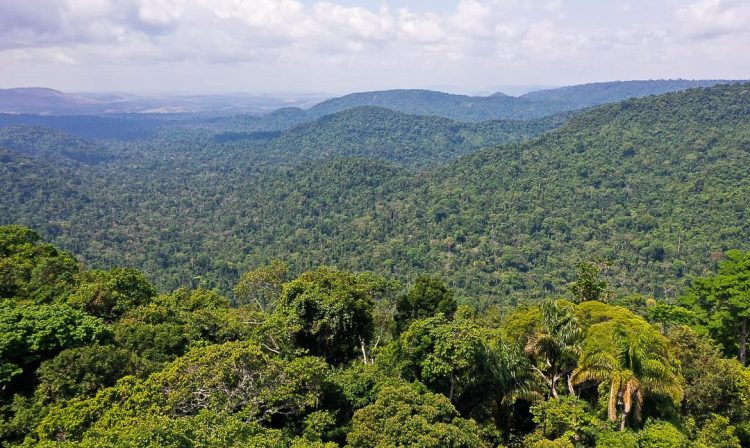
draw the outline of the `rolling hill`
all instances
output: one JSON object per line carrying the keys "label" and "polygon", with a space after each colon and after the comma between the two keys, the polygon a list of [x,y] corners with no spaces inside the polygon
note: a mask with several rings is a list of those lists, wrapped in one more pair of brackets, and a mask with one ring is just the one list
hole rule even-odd
{"label": "rolling hill", "polygon": [[626,81],[605,82],[577,85],[536,91],[525,94],[519,97],[533,102],[557,104],[561,107],[573,109],[577,109],[619,101],[631,98],[638,98],[652,95],[656,95],[695,88],[705,88],[720,84],[728,84],[742,81],[720,80],[679,80],[648,80]]}
{"label": "rolling hill", "polygon": [[[579,261],[598,259],[613,262],[609,280],[621,292],[671,297],[680,293],[692,274],[700,274],[712,266],[717,255],[730,248],[750,249],[750,171],[750,85],[719,86],[630,100],[585,111],[537,139],[483,150],[419,173],[387,161],[333,154],[328,158],[259,169],[256,156],[241,142],[217,146],[204,144],[143,146],[110,163],[71,167],[58,166],[39,173],[49,188],[69,188],[76,194],[61,207],[59,199],[36,196],[34,202],[17,203],[3,197],[2,223],[29,224],[95,266],[130,265],[145,269],[163,289],[191,283],[229,289],[241,272],[276,257],[289,261],[295,272],[324,264],[386,272],[396,276],[439,273],[472,302],[510,304],[561,293]],[[16,163],[4,163],[0,187],[19,190]],[[383,111],[363,109],[352,112],[368,114]]]}
{"label": "rolling hill", "polygon": [[395,162],[401,165],[420,168],[447,161],[489,146],[529,139],[560,126],[572,114],[560,114],[536,120],[497,120],[478,123],[459,122],[443,117],[411,115],[379,107],[366,106],[353,108],[325,116],[311,122],[301,124],[279,133],[258,132],[244,133],[220,133],[215,138],[220,141],[232,141],[237,144],[262,142],[261,155],[268,156],[273,152],[276,158],[288,160],[311,160],[338,157],[358,157]]}

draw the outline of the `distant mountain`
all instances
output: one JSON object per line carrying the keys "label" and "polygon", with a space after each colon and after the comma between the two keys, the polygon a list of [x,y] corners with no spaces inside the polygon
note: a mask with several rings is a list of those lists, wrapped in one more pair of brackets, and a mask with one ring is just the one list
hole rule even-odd
{"label": "distant mountain", "polygon": [[44,88],[15,88],[11,89],[0,89],[0,112],[5,113],[31,113],[43,115],[58,114],[68,114],[82,111],[91,112],[96,110],[96,102],[78,96],[66,94],[56,90]]}
{"label": "distant mountain", "polygon": [[442,117],[406,114],[381,107],[366,106],[353,108],[325,116],[314,121],[296,126],[282,133],[267,144],[268,149],[282,150],[292,154],[294,158],[317,159],[337,157],[358,157],[395,162],[403,166],[423,167],[450,160],[485,147],[528,139],[560,126],[568,116],[559,115],[535,120],[497,120],[479,123],[461,122]]}
{"label": "distant mountain", "polygon": [[557,104],[560,108],[575,109],[615,102],[631,98],[636,98],[684,90],[692,88],[702,88],[709,87],[719,84],[729,84],[743,81],[723,80],[653,80],[602,82],[535,91],[522,95],[520,98],[539,103]]}
{"label": "distant mountain", "polygon": [[116,158],[104,147],[67,133],[58,130],[34,126],[14,126],[12,127],[0,128],[0,147],[15,151],[18,154],[26,157],[39,158],[54,163],[63,163],[74,162],[86,164],[96,164]]}
{"label": "distant mountain", "polygon": [[0,113],[15,114],[60,115],[97,115],[131,113],[169,114],[184,113],[237,114],[243,113],[264,114],[277,109],[290,106],[306,107],[318,102],[320,98],[279,98],[275,97],[243,94],[174,96],[162,95],[141,96],[137,95],[84,93],[72,94],[45,88],[14,88],[12,89],[0,89]]}
{"label": "distant mountain", "polygon": [[[219,118],[210,122],[201,121],[198,126],[219,131],[263,132],[283,130],[352,108],[368,106],[382,107],[407,114],[437,116],[460,121],[475,122],[503,119],[534,119],[561,112],[577,110],[592,106],[626,99],[733,82],[729,80],[652,80],[597,83],[536,91],[517,97],[498,92],[489,96],[467,96],[427,90],[405,89],[355,93],[319,102],[313,96],[294,99],[247,95],[143,96],[111,94],[70,94],[51,89],[37,88],[0,89],[0,114],[29,114],[49,116],[88,115],[149,114],[153,116],[185,116],[189,113]],[[147,123],[135,121],[115,123],[116,127],[132,129],[121,132],[109,126],[107,132],[90,131],[85,137],[100,138],[116,138],[128,132],[132,138],[142,138],[158,127],[158,118]],[[18,119],[14,124],[43,124]],[[70,131],[69,124],[58,124],[54,127]]]}
{"label": "distant mountain", "polygon": [[348,269],[384,272],[397,277],[421,273],[440,274],[471,303],[513,305],[524,300],[558,296],[573,279],[578,261],[601,260],[613,262],[610,284],[623,296],[677,297],[692,276],[707,273],[721,253],[732,248],[750,250],[750,84],[684,91],[600,106],[574,116],[561,127],[534,140],[485,149],[418,173],[388,161],[339,156],[361,154],[355,139],[372,139],[357,123],[405,122],[372,148],[388,149],[400,131],[404,141],[436,142],[418,128],[421,119],[390,114],[379,109],[361,109],[323,119],[315,125],[324,138],[316,140],[306,126],[266,138],[283,140],[303,153],[329,148],[328,139],[348,139],[352,144],[332,149],[329,158],[258,168],[265,146],[244,139],[219,145],[187,135],[142,144],[111,164],[60,164],[0,151],[0,191],[13,193],[0,196],[0,223],[30,224],[95,267],[123,265],[145,268],[164,290],[187,284],[230,289],[242,272],[278,257],[288,262],[295,273],[324,263]]}
{"label": "distant mountain", "polygon": [[657,80],[645,81],[610,82],[575,86],[533,92],[517,97],[498,92],[489,96],[466,96],[427,90],[392,90],[355,93],[327,100],[308,109],[288,108],[260,117],[245,117],[245,125],[255,130],[282,130],[294,125],[314,120],[320,117],[356,107],[373,106],[382,107],[409,114],[443,117],[461,121],[474,122],[503,119],[534,119],[557,113],[582,109],[587,107],[629,99],[701,87],[732,83],[741,81],[721,80],[692,81],[688,80]]}
{"label": "distant mountain", "polygon": [[496,95],[485,97],[458,95],[426,90],[391,90],[383,91],[356,93],[328,100],[314,106],[307,111],[309,115],[320,116],[359,106],[379,106],[406,113],[421,115],[434,115],[464,121],[481,121],[495,119],[521,119],[536,118],[556,112],[545,105],[538,105],[526,100],[505,95]]}

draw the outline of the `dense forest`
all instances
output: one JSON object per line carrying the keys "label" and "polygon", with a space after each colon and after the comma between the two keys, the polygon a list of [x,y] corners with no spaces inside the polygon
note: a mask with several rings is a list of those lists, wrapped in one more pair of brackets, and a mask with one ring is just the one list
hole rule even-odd
{"label": "dense forest", "polygon": [[207,289],[186,287],[161,295],[140,271],[124,268],[86,269],[71,255],[45,242],[28,227],[6,226],[0,228],[0,441],[6,447],[318,447],[385,447],[462,448],[498,447],[737,448],[750,445],[750,371],[747,367],[747,321],[750,317],[750,252],[729,251],[718,260],[717,270],[695,280],[673,305],[645,296],[617,295],[601,277],[602,265],[582,262],[564,294],[548,297],[539,303],[504,311],[494,306],[482,311],[457,303],[455,291],[437,277],[421,275],[407,285],[392,277],[320,266],[293,278],[283,262],[275,261],[244,273],[233,289],[233,300]]}
{"label": "dense forest", "polygon": [[694,88],[704,87],[735,82],[727,80],[654,80],[650,81],[636,81],[596,83],[531,92],[519,97],[509,96],[499,92],[489,96],[472,96],[451,94],[426,90],[394,90],[356,93],[325,101],[306,110],[286,108],[287,115],[294,113],[298,120],[308,120],[355,107],[368,106],[379,106],[402,112],[411,114],[440,116],[453,119],[473,122],[497,119],[526,119],[539,118],[553,114],[626,99],[642,97]]}
{"label": "dense forest", "polygon": [[[324,264],[355,271],[366,270],[412,282],[419,274],[438,274],[455,290],[460,303],[512,306],[563,292],[578,262],[596,260],[606,267],[603,274],[619,294],[642,293],[673,301],[682,294],[692,275],[706,275],[729,248],[748,249],[750,192],[750,96],[747,85],[735,84],[629,100],[579,112],[529,121],[497,121],[469,124],[436,117],[419,117],[376,108],[357,108],[279,132],[229,131],[225,119],[205,125],[187,124],[164,127],[154,138],[133,140],[83,139],[43,127],[16,126],[2,129],[0,224],[24,224],[95,268],[138,267],[164,292],[183,286],[215,288],[229,296],[241,273],[280,258],[295,276]],[[488,142],[507,143],[480,151]]]}

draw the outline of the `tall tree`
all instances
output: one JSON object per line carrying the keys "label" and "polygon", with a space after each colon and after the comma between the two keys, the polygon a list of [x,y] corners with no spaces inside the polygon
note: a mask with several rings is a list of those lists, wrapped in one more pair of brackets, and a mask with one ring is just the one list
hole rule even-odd
{"label": "tall tree", "polygon": [[290,318],[297,327],[295,334],[296,343],[301,347],[309,350],[312,355],[324,357],[330,364],[340,364],[348,362],[361,354],[365,361],[369,360],[366,348],[373,334],[374,324],[372,313],[376,292],[368,278],[330,268],[320,268],[304,273],[298,278],[284,285],[275,313]]}
{"label": "tall tree", "polygon": [[[621,431],[625,428],[630,417],[640,421],[644,397],[648,394],[657,394],[669,396],[676,405],[683,399],[682,379],[677,371],[677,364],[669,350],[667,339],[644,321],[631,314],[630,316],[613,314],[614,318],[592,325],[588,329],[577,369],[573,374],[573,382],[578,384],[588,380],[593,380],[609,383],[609,390],[607,412],[610,421],[616,421],[619,412]],[[611,307],[613,312],[618,312],[617,307]]]}
{"label": "tall tree", "polygon": [[396,311],[395,320],[397,334],[405,331],[409,324],[415,320],[431,317],[441,313],[451,319],[457,308],[457,303],[454,297],[454,293],[438,277],[419,276],[414,284],[407,293],[399,297],[396,304]]}
{"label": "tall tree", "polygon": [[243,274],[234,289],[235,298],[238,304],[254,304],[264,311],[272,312],[281,290],[281,286],[285,280],[288,270],[288,265],[280,260],[274,260],[269,264],[247,272]]}
{"label": "tall tree", "polygon": [[558,398],[558,384],[561,379],[565,379],[569,395],[575,395],[572,380],[572,373],[575,368],[578,357],[580,353],[583,333],[570,303],[547,301],[540,305],[541,318],[532,332],[526,338],[524,350],[526,354],[532,358],[532,368],[548,387],[547,394]]}
{"label": "tall tree", "polygon": [[727,252],[725,260],[719,264],[718,274],[714,276],[695,279],[687,296],[683,298],[683,303],[698,313],[715,338],[723,344],[725,351],[729,354],[736,355],[743,365],[747,365],[748,359],[748,339],[750,335],[750,252],[743,252],[735,250]]}
{"label": "tall tree", "polygon": [[568,285],[568,289],[573,294],[575,303],[596,300],[606,302],[609,294],[608,285],[601,277],[602,273],[607,266],[605,263],[584,262],[577,264],[577,279]]}

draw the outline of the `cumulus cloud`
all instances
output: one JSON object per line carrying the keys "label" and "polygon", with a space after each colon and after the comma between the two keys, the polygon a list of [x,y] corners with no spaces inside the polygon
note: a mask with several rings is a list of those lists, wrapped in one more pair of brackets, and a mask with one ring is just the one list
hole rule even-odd
{"label": "cumulus cloud", "polygon": [[679,9],[678,15],[687,34],[697,38],[713,38],[735,34],[745,34],[750,33],[750,3],[745,0],[700,0],[689,4]]}
{"label": "cumulus cloud", "polygon": [[[0,72],[0,83],[9,84],[31,66],[54,67],[64,64],[95,68],[106,66],[128,67],[128,73],[146,73],[158,64],[175,64],[217,74],[205,65],[251,68],[250,75],[269,84],[286,82],[304,88],[312,75],[329,78],[329,87],[346,77],[361,79],[363,85],[382,81],[430,84],[445,83],[459,76],[464,83],[491,82],[501,73],[505,82],[553,82],[556,74],[561,78],[579,71],[593,77],[592,67],[609,78],[600,61],[607,60],[623,64],[634,56],[641,64],[648,53],[663,65],[644,68],[642,78],[666,72],[671,58],[699,57],[698,52],[711,52],[711,47],[697,47],[689,41],[722,38],[723,48],[747,43],[750,3],[744,0],[694,0],[687,4],[682,0],[629,0],[627,4],[591,3],[585,7],[557,0],[455,0],[451,7],[413,9],[403,0],[376,0],[359,2],[360,7],[334,0],[36,0],[0,0],[0,64],[5,64],[8,80]],[[611,67],[614,74],[620,65]]]}

